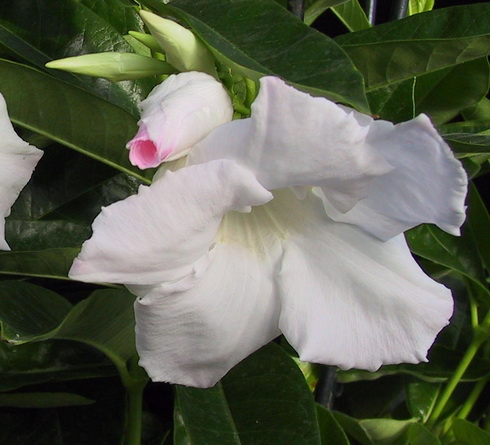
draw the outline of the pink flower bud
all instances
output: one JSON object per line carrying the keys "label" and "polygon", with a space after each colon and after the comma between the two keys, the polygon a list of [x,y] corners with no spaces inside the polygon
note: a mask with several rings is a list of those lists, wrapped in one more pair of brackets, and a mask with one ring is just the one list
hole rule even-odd
{"label": "pink flower bud", "polygon": [[176,75],[172,75],[161,84],[154,88],[147,98],[140,104],[141,118],[138,124],[140,128],[134,138],[128,142],[127,147],[130,151],[129,157],[132,164],[142,169],[156,167],[164,161],[171,161],[186,155],[195,144],[206,136],[216,127],[231,120],[233,115],[233,107],[227,92],[222,85],[211,76],[200,72],[184,72]]}

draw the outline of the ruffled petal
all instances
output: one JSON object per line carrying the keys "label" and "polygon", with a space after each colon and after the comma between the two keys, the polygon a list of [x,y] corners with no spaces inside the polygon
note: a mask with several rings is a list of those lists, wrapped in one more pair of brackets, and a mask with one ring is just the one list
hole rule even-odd
{"label": "ruffled petal", "polygon": [[81,252],[70,270],[70,278],[88,282],[105,282],[140,285],[153,285],[178,280],[192,273],[196,263],[206,261],[207,255],[223,216],[227,211],[250,212],[251,206],[263,204],[271,199],[272,195],[259,184],[251,173],[231,161],[220,160],[204,164],[181,169],[175,172],[168,171],[150,186],[141,186],[138,194],[104,208],[93,223],[93,236],[83,244]]}
{"label": "ruffled petal", "polygon": [[325,188],[332,203],[341,213],[349,210],[361,199],[367,195],[368,187],[372,179],[387,172],[392,168],[376,150],[367,143],[366,138],[369,132],[369,126],[358,122],[353,113],[324,98],[314,97],[286,85],[281,79],[274,77],[263,77],[260,81],[260,91],[253,105],[251,118],[231,122],[218,128],[195,146],[189,156],[189,163],[195,164],[215,159],[232,159],[252,170],[261,184],[269,190],[279,189],[290,186],[320,186]]}
{"label": "ruffled petal", "polygon": [[[162,381],[197,387],[211,387],[240,361],[278,335],[279,303],[273,283],[273,262],[270,257],[259,257],[251,250],[234,242],[218,243],[210,250],[210,263],[204,271],[197,267],[194,274],[179,282],[165,283],[150,290],[135,302],[137,350],[140,356],[140,363],[153,381]],[[133,293],[142,290],[132,288]]]}
{"label": "ruffled petal", "polygon": [[283,192],[283,197],[274,199],[267,207],[276,206],[276,217],[286,220],[289,215],[303,215],[295,224],[290,224],[289,236],[284,241],[284,254],[278,276],[278,284],[282,305],[279,327],[293,347],[297,350],[302,360],[338,366],[343,369],[358,368],[374,371],[383,364],[414,363],[423,361],[438,332],[447,324],[452,312],[453,305],[450,291],[424,274],[412,257],[402,235],[383,243],[353,226],[333,222],[324,214],[321,201],[310,194],[305,200],[296,200],[290,192]]}
{"label": "ruffled petal", "polygon": [[4,237],[5,219],[10,213],[10,209],[17,198],[20,192],[29,180],[35,167],[42,156],[43,152],[35,147],[22,140],[15,132],[9,118],[5,101],[0,93],[0,250],[10,250],[10,249]]}
{"label": "ruffled petal", "polygon": [[198,72],[188,72],[170,76],[163,82],[153,89],[149,95],[140,105],[141,110],[140,129],[135,137],[126,145],[130,152],[130,161],[141,169],[158,166],[162,161],[171,161],[186,155],[193,145],[204,137],[216,127],[231,120],[233,115],[233,108],[228,94],[220,82],[216,81],[212,76]]}
{"label": "ruffled petal", "polygon": [[[460,162],[456,160],[449,147],[437,133],[427,116],[421,115],[408,122],[396,125],[382,121],[377,121],[371,126],[366,141],[377,150],[395,169],[390,172],[373,180],[367,197],[359,202],[349,211],[345,213],[339,212],[330,198],[329,190],[316,191],[324,201],[326,213],[335,221],[354,224],[381,239],[386,240],[422,223],[433,223],[450,234],[459,235],[459,228],[465,220],[465,207],[464,203],[467,192],[467,176]],[[365,122],[368,117],[356,112],[355,116]]]}

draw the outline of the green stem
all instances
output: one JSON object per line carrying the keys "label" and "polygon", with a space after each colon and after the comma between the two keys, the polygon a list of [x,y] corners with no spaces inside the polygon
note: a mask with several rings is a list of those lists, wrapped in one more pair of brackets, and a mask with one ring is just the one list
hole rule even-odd
{"label": "green stem", "polygon": [[126,434],[125,441],[126,445],[141,445],[142,423],[142,408],[143,392],[147,382],[134,381],[131,387],[127,387],[127,397],[128,403],[127,407],[126,430]]}
{"label": "green stem", "polygon": [[445,407],[451,396],[482,344],[487,340],[488,334],[486,331],[490,325],[490,311],[485,318],[481,326],[474,329],[474,337],[453,375],[452,375],[437,401],[427,421],[428,426],[434,426]]}
{"label": "green stem", "polygon": [[490,377],[486,377],[477,382],[458,414],[456,418],[464,419],[468,416],[479,397],[481,393],[490,379]]}

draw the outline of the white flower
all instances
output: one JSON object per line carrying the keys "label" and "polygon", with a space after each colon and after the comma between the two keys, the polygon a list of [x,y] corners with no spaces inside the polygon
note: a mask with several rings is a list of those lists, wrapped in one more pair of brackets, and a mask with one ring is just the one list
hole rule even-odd
{"label": "white flower", "polygon": [[141,118],[138,124],[140,128],[135,137],[126,145],[130,152],[130,160],[132,164],[142,169],[159,166],[163,161],[171,161],[186,155],[194,144],[205,137],[212,130],[216,127],[231,120],[233,115],[233,108],[228,94],[221,84],[208,74],[196,72],[189,72],[170,76],[166,81],[154,88],[148,97],[140,104]]}
{"label": "white flower", "polygon": [[43,152],[22,140],[15,132],[9,119],[6,104],[2,95],[0,93],[0,250],[10,250],[5,238],[5,219],[10,213],[10,209],[17,198],[20,192],[29,180],[35,167],[42,156]]}
{"label": "white flower", "polygon": [[422,222],[431,222],[455,234],[463,221],[467,179],[463,169],[425,116],[394,126],[296,90],[275,77],[262,78],[260,92],[252,108],[252,117],[220,126],[192,149],[187,166],[175,172],[167,172],[148,187],[142,185],[138,194],[105,208],[95,220],[93,237],[85,243],[71,270],[71,277],[82,281],[123,283],[136,294],[137,346],[142,365],[153,380],[203,387],[212,385],[237,363],[282,332],[304,361],[373,370],[384,364],[422,362],[437,333],[447,324],[453,307],[450,291],[424,274],[410,254],[402,232]]}

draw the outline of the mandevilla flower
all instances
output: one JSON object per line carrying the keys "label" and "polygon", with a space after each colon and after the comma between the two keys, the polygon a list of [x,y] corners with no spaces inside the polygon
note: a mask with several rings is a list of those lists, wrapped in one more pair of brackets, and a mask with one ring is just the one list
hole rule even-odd
{"label": "mandevilla flower", "polygon": [[22,140],[15,132],[9,118],[5,101],[2,94],[0,94],[0,250],[10,250],[5,238],[5,219],[10,213],[10,209],[22,189],[28,182],[37,163],[43,155],[42,151]]}
{"label": "mandevilla flower", "polygon": [[211,386],[242,359],[282,333],[305,361],[335,365],[343,369],[356,368],[376,370],[383,364],[422,362],[437,333],[448,323],[453,306],[450,290],[425,275],[411,256],[402,232],[423,222],[431,222],[456,235],[463,220],[467,178],[460,164],[425,115],[395,126],[298,91],[274,77],[264,77],[249,119],[237,120],[218,127],[191,150],[186,168],[166,172],[150,186],[142,186],[137,194],[103,209],[93,224],[94,233],[71,268],[71,277],[82,281],[123,283],[139,297],[135,301],[137,345],[142,365],[153,380],[202,387]]}
{"label": "mandevilla flower", "polygon": [[221,84],[208,74],[196,72],[190,72],[170,76],[166,81],[154,88],[148,97],[140,104],[141,118],[138,124],[140,128],[135,137],[126,145],[130,152],[130,160],[132,164],[143,169],[157,166],[164,161],[171,161],[186,155],[194,144],[205,137],[212,130],[216,127],[231,120],[233,115],[233,107],[228,94]]}

